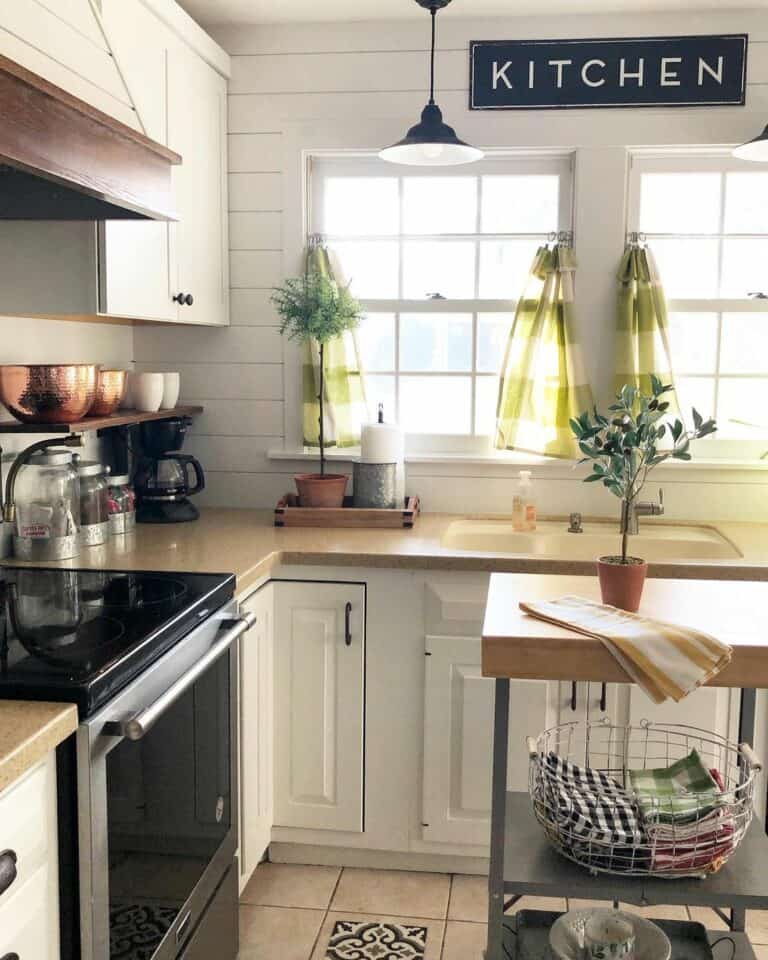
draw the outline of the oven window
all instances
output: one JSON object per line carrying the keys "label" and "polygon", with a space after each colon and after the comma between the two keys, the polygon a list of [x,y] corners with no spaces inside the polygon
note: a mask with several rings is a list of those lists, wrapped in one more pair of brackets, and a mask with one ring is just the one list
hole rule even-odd
{"label": "oven window", "polygon": [[140,742],[123,741],[107,755],[107,769],[111,960],[144,960],[152,957],[230,830],[232,820],[231,791],[230,656],[221,656],[187,693],[168,709]]}

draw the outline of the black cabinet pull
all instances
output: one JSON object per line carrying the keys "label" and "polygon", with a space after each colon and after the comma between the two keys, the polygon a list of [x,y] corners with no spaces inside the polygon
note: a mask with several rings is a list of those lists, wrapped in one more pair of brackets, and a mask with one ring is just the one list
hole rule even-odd
{"label": "black cabinet pull", "polygon": [[607,708],[607,685],[604,681],[601,686],[600,707],[601,712],[606,712]]}
{"label": "black cabinet pull", "polygon": [[172,300],[180,305],[187,305],[191,306],[193,304],[194,300],[193,296],[190,294],[179,293],[173,296]]}
{"label": "black cabinet pull", "polygon": [[577,708],[577,685],[576,681],[573,681],[571,687],[571,698],[570,707],[573,712],[575,712]]}
{"label": "black cabinet pull", "polygon": [[2,895],[13,883],[17,876],[17,862],[18,858],[16,852],[10,849],[0,851],[0,895]]}
{"label": "black cabinet pull", "polygon": [[349,647],[352,643],[350,621],[352,609],[352,604],[348,601],[345,606],[345,644]]}
{"label": "black cabinet pull", "polygon": [[9,953],[3,956],[0,960],[20,960],[20,956],[14,952],[13,953]]}

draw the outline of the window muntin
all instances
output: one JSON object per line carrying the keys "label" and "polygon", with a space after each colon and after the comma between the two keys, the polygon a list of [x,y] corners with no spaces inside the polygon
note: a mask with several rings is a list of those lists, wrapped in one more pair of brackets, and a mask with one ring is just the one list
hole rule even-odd
{"label": "window muntin", "polygon": [[462,171],[402,171],[369,157],[315,157],[311,163],[310,232],[321,234],[339,257],[344,274],[366,311],[358,336],[371,410],[380,401],[397,416],[409,434],[457,439],[458,449],[475,449],[479,440],[487,447],[494,432],[499,373],[517,299],[522,292],[536,248],[552,234],[572,229],[572,165],[570,156],[548,155],[507,155],[487,159]]}
{"label": "window muntin", "polygon": [[759,431],[738,421],[764,423],[768,419],[762,412],[768,392],[768,301],[754,295],[768,293],[768,172],[727,155],[682,155],[633,158],[630,186],[630,231],[643,232],[657,261],[669,306],[672,361],[681,407],[686,415],[692,406],[718,419],[718,434],[706,443],[709,454],[742,455],[758,455],[765,447]]}

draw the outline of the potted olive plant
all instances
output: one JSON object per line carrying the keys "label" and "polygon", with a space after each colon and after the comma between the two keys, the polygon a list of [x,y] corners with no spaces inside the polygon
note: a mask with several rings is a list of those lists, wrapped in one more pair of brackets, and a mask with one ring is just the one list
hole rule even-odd
{"label": "potted olive plant", "polygon": [[624,385],[604,416],[595,409],[591,416],[587,411],[569,422],[583,456],[581,463],[590,462],[592,471],[584,482],[600,482],[621,501],[621,555],[600,557],[598,567],[603,602],[634,612],[638,609],[647,571],[647,563],[642,559],[628,555],[628,541],[635,505],[651,470],[670,458],[683,461],[691,461],[690,442],[716,432],[714,419],[704,420],[697,410],[692,411],[693,430],[688,430],[679,418],[670,424],[663,422],[670,409],[670,402],[663,398],[674,389],[651,374],[651,394],[647,395],[634,386]]}
{"label": "potted olive plant", "polygon": [[295,475],[300,504],[307,507],[341,507],[343,503],[348,478],[342,474],[326,473],[325,440],[325,348],[328,342],[357,327],[361,319],[362,308],[345,286],[340,285],[324,274],[309,272],[304,276],[287,280],[273,291],[271,300],[281,318],[280,331],[289,338],[303,342],[316,342],[319,349],[319,381],[318,388],[320,473]]}

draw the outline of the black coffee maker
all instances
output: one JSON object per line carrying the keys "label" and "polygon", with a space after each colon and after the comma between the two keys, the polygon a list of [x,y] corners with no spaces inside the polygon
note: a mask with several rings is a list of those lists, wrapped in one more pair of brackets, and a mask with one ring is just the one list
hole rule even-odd
{"label": "black coffee maker", "polygon": [[205,479],[201,465],[194,457],[180,453],[187,430],[192,421],[185,416],[163,420],[143,422],[140,426],[140,442],[143,453],[138,461],[134,476],[134,482],[137,504],[137,523],[172,523],[196,520],[200,513],[188,498],[204,489]]}

